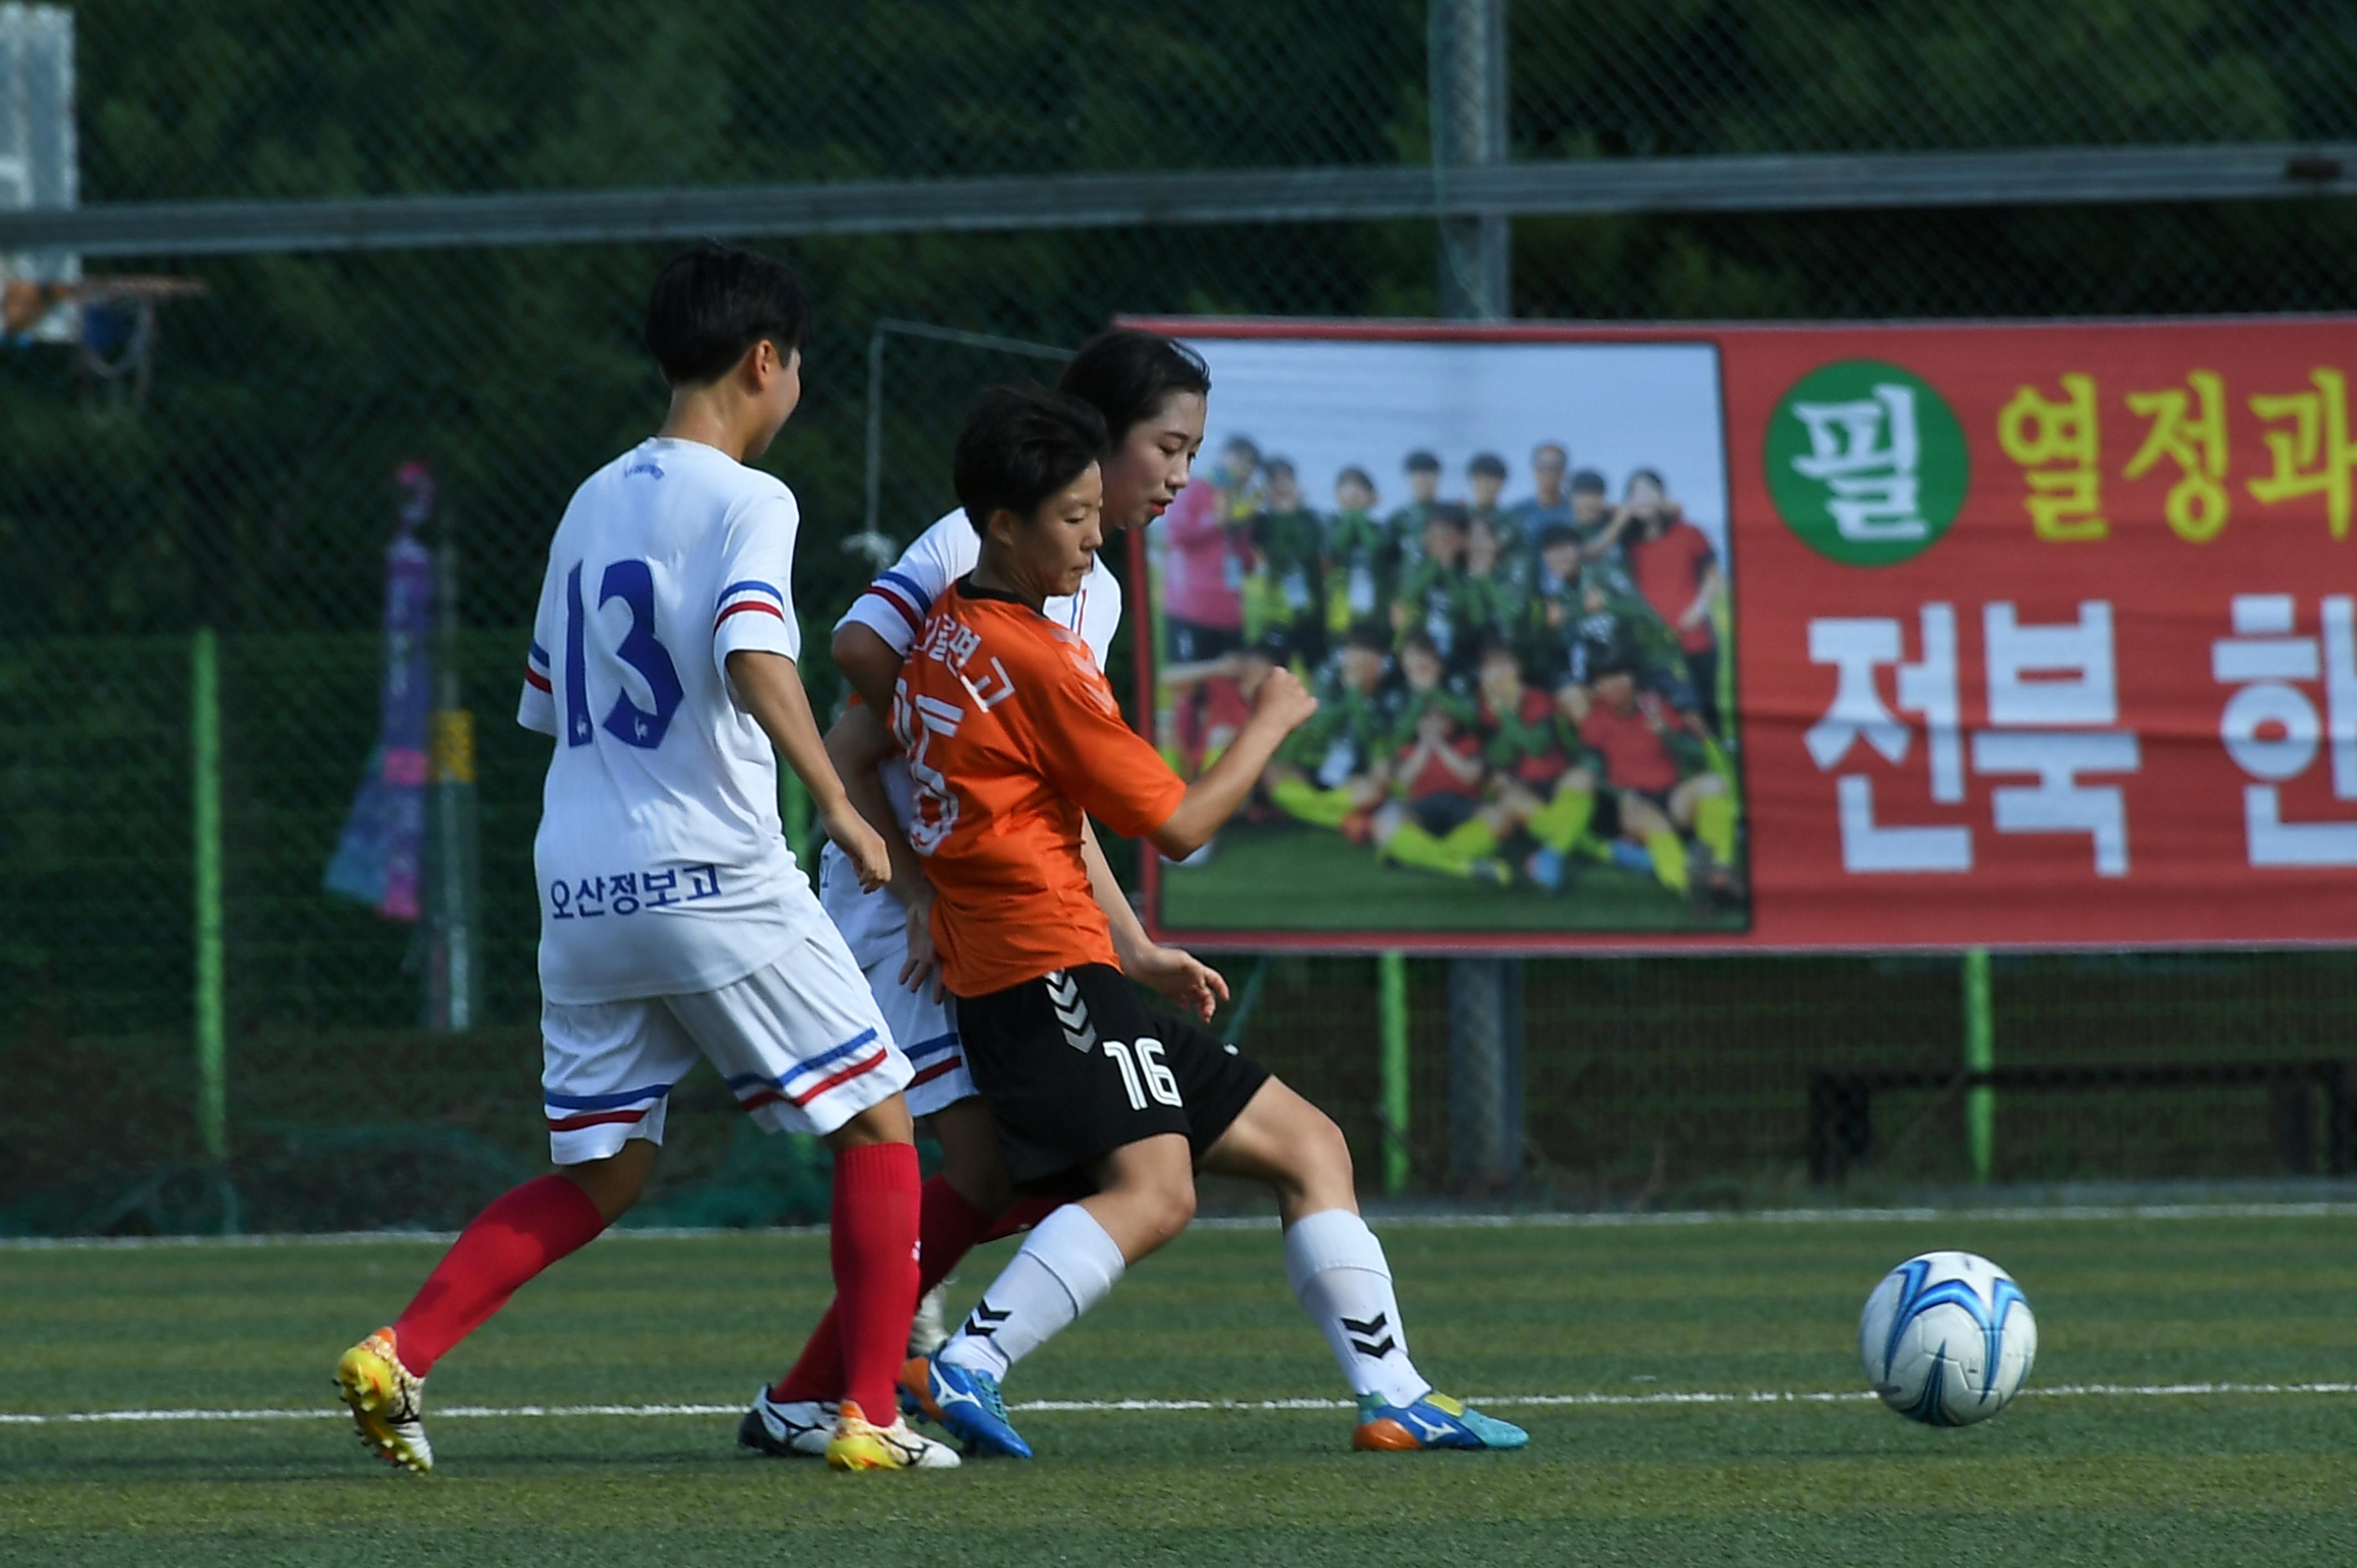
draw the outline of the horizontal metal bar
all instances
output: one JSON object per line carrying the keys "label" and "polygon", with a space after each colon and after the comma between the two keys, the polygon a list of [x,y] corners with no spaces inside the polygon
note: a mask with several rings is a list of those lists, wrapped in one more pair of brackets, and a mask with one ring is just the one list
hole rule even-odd
{"label": "horizontal metal bar", "polygon": [[1071,349],[1001,336],[894,318],[885,318],[876,322],[873,331],[876,337],[900,336],[1059,361],[1072,358]]}
{"label": "horizontal metal bar", "polygon": [[1977,1070],[1893,1069],[1823,1073],[1821,1078],[1835,1094],[1865,1091],[1987,1087],[2020,1090],[2053,1089],[2193,1087],[2309,1080],[2330,1084],[2344,1079],[2348,1065],[2339,1058],[2153,1064],[2013,1066]]}
{"label": "horizontal metal bar", "polygon": [[0,212],[0,252],[72,251],[91,258],[677,240],[714,233],[742,237],[1222,224],[1310,223],[1489,215],[1804,210],[2239,200],[2357,194],[2357,144],[1566,160],[1450,169],[1415,166],[1071,175],[331,200],[151,202]]}

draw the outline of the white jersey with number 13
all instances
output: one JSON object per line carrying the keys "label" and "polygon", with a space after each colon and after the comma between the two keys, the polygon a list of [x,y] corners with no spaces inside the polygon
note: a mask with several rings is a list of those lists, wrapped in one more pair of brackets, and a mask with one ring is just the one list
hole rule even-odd
{"label": "white jersey with number 13", "polygon": [[554,1003],[582,1004],[717,990],[776,961],[823,915],[781,833],[776,759],[766,734],[729,696],[725,660],[739,649],[800,656],[800,636],[790,588],[799,508],[785,484],[702,443],[654,437],[606,465],[579,486],[556,530],[537,609],[518,722],[555,738],[534,850],[541,917],[540,969],[544,994]]}

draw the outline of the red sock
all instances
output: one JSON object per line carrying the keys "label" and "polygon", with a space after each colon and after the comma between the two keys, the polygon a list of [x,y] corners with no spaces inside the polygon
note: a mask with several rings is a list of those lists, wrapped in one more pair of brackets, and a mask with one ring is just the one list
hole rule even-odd
{"label": "red sock", "polygon": [[1022,1197],[1015,1200],[996,1220],[975,1244],[1003,1239],[1029,1230],[1063,1203],[1060,1198]]}
{"label": "red sock", "polygon": [[845,1149],[836,1154],[830,1230],[831,1257],[839,1307],[838,1326],[845,1370],[842,1393],[881,1425],[897,1419],[897,1387],[918,1296],[920,1187],[916,1149],[909,1144],[872,1144]]}
{"label": "red sock", "polygon": [[522,1284],[597,1237],[605,1228],[605,1220],[588,1197],[566,1176],[552,1174],[520,1186],[495,1200],[471,1222],[441,1260],[393,1326],[399,1357],[411,1372],[423,1378],[447,1351],[502,1307]]}
{"label": "red sock", "polygon": [[[990,1217],[964,1198],[942,1176],[937,1176],[923,1184],[920,1202],[919,1296],[942,1283],[981,1240],[991,1224]],[[847,1383],[840,1330],[840,1302],[831,1305],[791,1369],[770,1389],[770,1398],[784,1402],[840,1399]]]}

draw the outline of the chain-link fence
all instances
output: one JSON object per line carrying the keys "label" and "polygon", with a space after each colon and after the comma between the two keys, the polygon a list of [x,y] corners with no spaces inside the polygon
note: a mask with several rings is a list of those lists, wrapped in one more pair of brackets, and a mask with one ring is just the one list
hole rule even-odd
{"label": "chain-link fence", "polygon": [[[574,484],[658,417],[662,391],[635,340],[645,282],[673,242],[150,254],[86,266],[193,278],[206,292],[159,310],[145,398],[107,376],[104,351],[14,340],[0,361],[0,1045],[11,1066],[0,1230],[216,1226],[298,1227],[453,1222],[539,1154],[530,852],[544,744],[506,722],[546,538]],[[1089,6],[899,3],[849,8],[604,4],[354,7],[107,0],[74,13],[82,202],[284,199],[1187,169],[1430,167],[1430,48],[1460,0]],[[1522,160],[2309,140],[2356,134],[2357,20],[2290,0],[2095,8],[1944,5],[1893,20],[1845,0],[1514,2],[1505,9],[1504,146]],[[804,408],[770,454],[810,518],[798,566],[816,692],[832,695],[823,628],[870,574],[868,376],[881,360],[875,523],[897,542],[946,507],[948,439],[980,386],[1053,368],[1022,345],[1069,348],[1117,313],[1422,316],[1441,308],[1439,223],[1394,218],[823,234],[784,243],[819,302]],[[2347,309],[2357,295],[2357,206],[2317,200],[1533,217],[1511,222],[1514,314],[1601,318],[1883,317]],[[1812,1073],[1955,1067],[1964,1004],[1954,960],[1534,961],[1520,978],[1522,1193],[1567,1203],[1746,1201],[1808,1186]],[[426,463],[439,497],[427,541],[454,551],[465,624],[445,653],[476,723],[481,882],[471,1028],[424,1029],[425,938],[321,886],[377,737],[383,581],[401,464]],[[2006,1057],[2103,1062],[2334,1056],[2357,994],[2357,964],[2309,955],[1998,960],[1992,1015]],[[1371,1174],[1399,1161],[1414,1192],[1468,1186],[1450,1158],[1449,984],[1438,962],[1408,965],[1407,1120],[1386,1121],[1372,960],[1235,961],[1245,1042],[1337,1114]],[[2266,1084],[2006,1095],[1996,1174],[2008,1179],[2263,1176],[2324,1168],[2319,1107]],[[741,1223],[819,1212],[822,1176],[805,1151],[752,1137],[709,1080],[678,1105],[655,1219]],[[209,1158],[198,1093],[199,730],[217,746],[227,1161]],[[1855,1186],[1963,1179],[1963,1094],[1939,1087],[1878,1093],[1870,1135],[1836,1175]],[[198,700],[199,632],[219,639],[213,703]]]}

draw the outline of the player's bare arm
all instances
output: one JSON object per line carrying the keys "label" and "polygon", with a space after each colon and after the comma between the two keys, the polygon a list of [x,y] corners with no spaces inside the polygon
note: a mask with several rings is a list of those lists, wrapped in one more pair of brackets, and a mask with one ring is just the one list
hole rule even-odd
{"label": "player's bare arm", "polygon": [[1092,823],[1082,824],[1082,856],[1096,901],[1105,914],[1123,972],[1182,1007],[1200,1019],[1208,1021],[1231,994],[1225,980],[1218,972],[1183,950],[1155,943],[1145,929],[1104,856]]}
{"label": "player's bare arm", "polygon": [[1706,621],[1724,590],[1724,578],[1717,563],[1713,562],[1705,566],[1696,596],[1679,619],[1680,628],[1690,628]]}
{"label": "player's bare arm", "polygon": [[838,669],[873,714],[889,714],[893,692],[904,657],[871,628],[849,621],[834,630],[829,649]]}
{"label": "player's bare arm", "polygon": [[1253,714],[1222,757],[1189,786],[1178,807],[1151,838],[1157,850],[1173,858],[1182,858],[1202,846],[1244,802],[1284,739],[1318,711],[1318,701],[1288,669],[1274,669],[1256,694]]}
{"label": "player's bare arm", "polygon": [[1484,765],[1478,756],[1467,756],[1448,746],[1426,742],[1427,754],[1462,781],[1469,784],[1478,782],[1484,770]]}
{"label": "player's bare arm", "polygon": [[739,650],[729,654],[726,662],[731,687],[738,704],[755,718],[778,752],[805,785],[823,826],[848,857],[864,888],[873,889],[889,880],[892,868],[884,840],[852,804],[843,782],[830,760],[794,662],[781,654],[754,650]]}
{"label": "player's bare arm", "polygon": [[853,703],[827,734],[825,745],[856,809],[881,835],[890,859],[891,874],[884,887],[903,907],[906,956],[896,979],[911,992],[931,988],[935,1001],[942,999],[939,961],[929,923],[935,893],[891,808],[879,768],[895,746],[888,730],[866,703]]}
{"label": "player's bare arm", "polygon": [[932,893],[920,860],[895,817],[878,769],[895,749],[889,731],[867,703],[852,703],[826,734],[823,745],[854,807],[883,839],[889,857],[891,874],[883,886],[910,911],[930,908]]}

